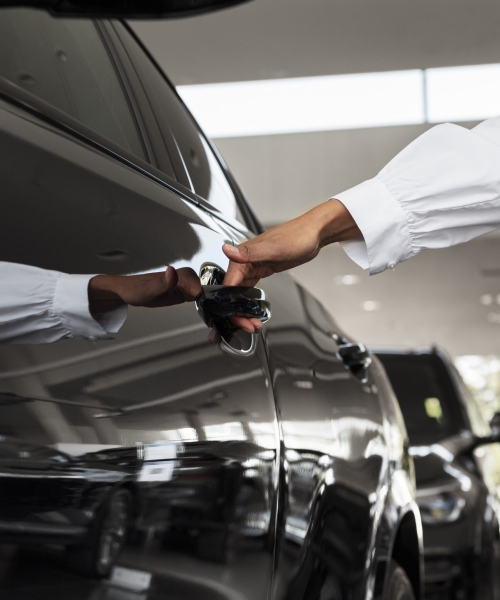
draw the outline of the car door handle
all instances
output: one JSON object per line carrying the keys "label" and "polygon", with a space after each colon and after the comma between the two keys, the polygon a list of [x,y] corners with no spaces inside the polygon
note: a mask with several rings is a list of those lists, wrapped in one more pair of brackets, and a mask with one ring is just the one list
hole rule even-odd
{"label": "car door handle", "polygon": [[[208,327],[216,327],[221,337],[219,344],[221,350],[231,355],[241,357],[250,357],[255,353],[257,345],[257,335],[251,335],[251,343],[249,349],[237,349],[229,343],[238,329],[231,324],[228,317],[233,316],[238,313],[250,314],[264,323],[271,317],[271,309],[264,292],[258,288],[222,286],[226,272],[218,265],[211,263],[205,263],[200,270],[200,281],[202,285],[202,292],[195,303],[201,317]],[[223,289],[227,291],[219,291]]]}
{"label": "car door handle", "polygon": [[230,341],[238,330],[230,321],[229,317],[242,314],[251,316],[258,319],[263,323],[267,322],[271,317],[271,307],[265,296],[265,292],[258,288],[238,286],[208,285],[203,285],[201,294],[197,297],[196,304],[199,315],[210,328],[215,326],[220,335],[220,346],[223,351],[232,355],[243,357],[253,355],[256,349],[256,334],[252,335],[252,341],[249,349],[238,349],[230,345]]}
{"label": "car door handle", "polygon": [[344,363],[348,367],[356,374],[363,369],[366,369],[371,363],[371,359],[368,354],[368,352],[364,345],[360,343],[355,343],[346,342],[339,344],[337,352],[339,357]]}

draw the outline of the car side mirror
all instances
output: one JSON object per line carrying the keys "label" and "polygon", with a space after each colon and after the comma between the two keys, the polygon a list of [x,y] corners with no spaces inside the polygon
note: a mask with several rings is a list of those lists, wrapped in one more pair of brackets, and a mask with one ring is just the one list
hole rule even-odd
{"label": "car side mirror", "polygon": [[467,446],[466,451],[474,450],[479,447],[485,445],[495,443],[500,443],[500,412],[496,412],[490,421],[491,435],[486,437],[476,437],[472,438],[471,444]]}

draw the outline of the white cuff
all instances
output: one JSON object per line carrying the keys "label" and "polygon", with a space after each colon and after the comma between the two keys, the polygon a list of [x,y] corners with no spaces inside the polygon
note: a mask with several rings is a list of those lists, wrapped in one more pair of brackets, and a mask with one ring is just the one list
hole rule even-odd
{"label": "white cuff", "polygon": [[67,337],[96,340],[101,339],[112,339],[108,332],[117,332],[127,317],[127,305],[121,306],[98,316],[101,325],[94,319],[89,310],[88,289],[89,281],[95,275],[75,275],[61,274],[57,280],[52,308],[53,312],[60,320],[64,328],[70,332]]}
{"label": "white cuff", "polygon": [[91,315],[107,333],[114,333],[118,332],[128,316],[128,305],[124,303],[118,306],[114,309],[108,310],[104,312],[94,313]]}
{"label": "white cuff", "polygon": [[353,188],[334,196],[337,200],[341,201],[353,217],[363,236],[364,240],[341,242],[342,247],[351,259],[364,269],[369,268],[371,276],[390,268],[394,268],[398,263],[408,259],[415,254],[412,247],[411,237],[406,216],[402,208],[384,184],[379,179],[375,178],[364,182]]}

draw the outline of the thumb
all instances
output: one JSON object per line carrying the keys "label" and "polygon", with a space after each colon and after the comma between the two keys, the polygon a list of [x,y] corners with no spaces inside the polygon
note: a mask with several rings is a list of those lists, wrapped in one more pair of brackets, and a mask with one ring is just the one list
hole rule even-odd
{"label": "thumb", "polygon": [[176,287],[178,283],[178,275],[176,270],[173,266],[168,266],[165,272],[163,273],[161,278],[163,286],[166,291],[170,290]]}
{"label": "thumb", "polygon": [[233,262],[242,264],[247,263],[255,263],[266,258],[263,256],[259,256],[263,253],[260,251],[259,244],[252,245],[242,244],[236,247],[228,244],[224,244],[222,249],[226,256]]}

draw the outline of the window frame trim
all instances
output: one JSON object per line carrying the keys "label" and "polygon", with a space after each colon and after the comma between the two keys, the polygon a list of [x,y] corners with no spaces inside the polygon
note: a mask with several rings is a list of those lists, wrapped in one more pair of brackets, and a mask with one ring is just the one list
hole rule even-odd
{"label": "window frame trim", "polygon": [[[152,128],[162,140],[163,151],[168,157],[172,165],[176,179],[172,183],[178,187],[180,193],[192,195],[194,202],[199,203],[191,183],[191,179],[175,138],[167,122],[168,132],[164,130],[157,121],[153,101],[145,83],[145,79],[134,56],[134,49],[130,47],[132,40],[144,53],[146,57],[164,78],[164,74],[140,40],[126,22],[118,19],[107,21],[113,33],[121,45],[120,52],[125,53],[129,69],[133,70],[133,76],[137,81],[136,86],[141,86],[140,94],[144,96],[144,100],[147,104],[146,110],[149,114],[146,120],[146,126],[150,132]],[[115,24],[120,24],[128,35],[124,34]]]}
{"label": "window frame trim", "polygon": [[175,186],[165,180],[166,176],[163,172],[159,171],[149,163],[130,153],[113,142],[102,136],[76,119],[43,100],[26,91],[0,76],[0,99],[33,115],[42,121],[68,135],[72,138],[121,163],[165,188],[198,207],[199,203],[194,198],[182,192]]}
{"label": "window frame trim", "polygon": [[[178,93],[168,76],[135,32],[126,21],[120,19],[116,21],[121,23],[124,28],[143,51],[168,86],[173,92],[179,102],[190,118],[199,133],[207,143],[220,167],[234,195],[236,203],[246,222],[242,223],[236,219],[230,218],[219,211],[204,198],[193,192],[197,203],[212,216],[245,233],[245,229],[256,234],[261,234],[264,230],[246,200],[242,192],[213,142],[204,132]],[[191,180],[173,133],[170,133],[174,142],[186,173],[187,181]],[[181,182],[177,182],[184,189],[179,189],[180,193],[185,193],[186,189]],[[142,74],[136,69],[139,78],[142,83]],[[119,38],[121,39],[120,32],[115,30]],[[134,63],[133,57],[129,57],[133,65]]]}
{"label": "window frame trim", "polygon": [[133,92],[130,82],[123,65],[102,20],[94,20],[92,21],[107,52],[123,90],[142,141],[148,158],[148,163],[157,168],[156,158],[152,148],[148,132],[138,106],[137,100]]}

